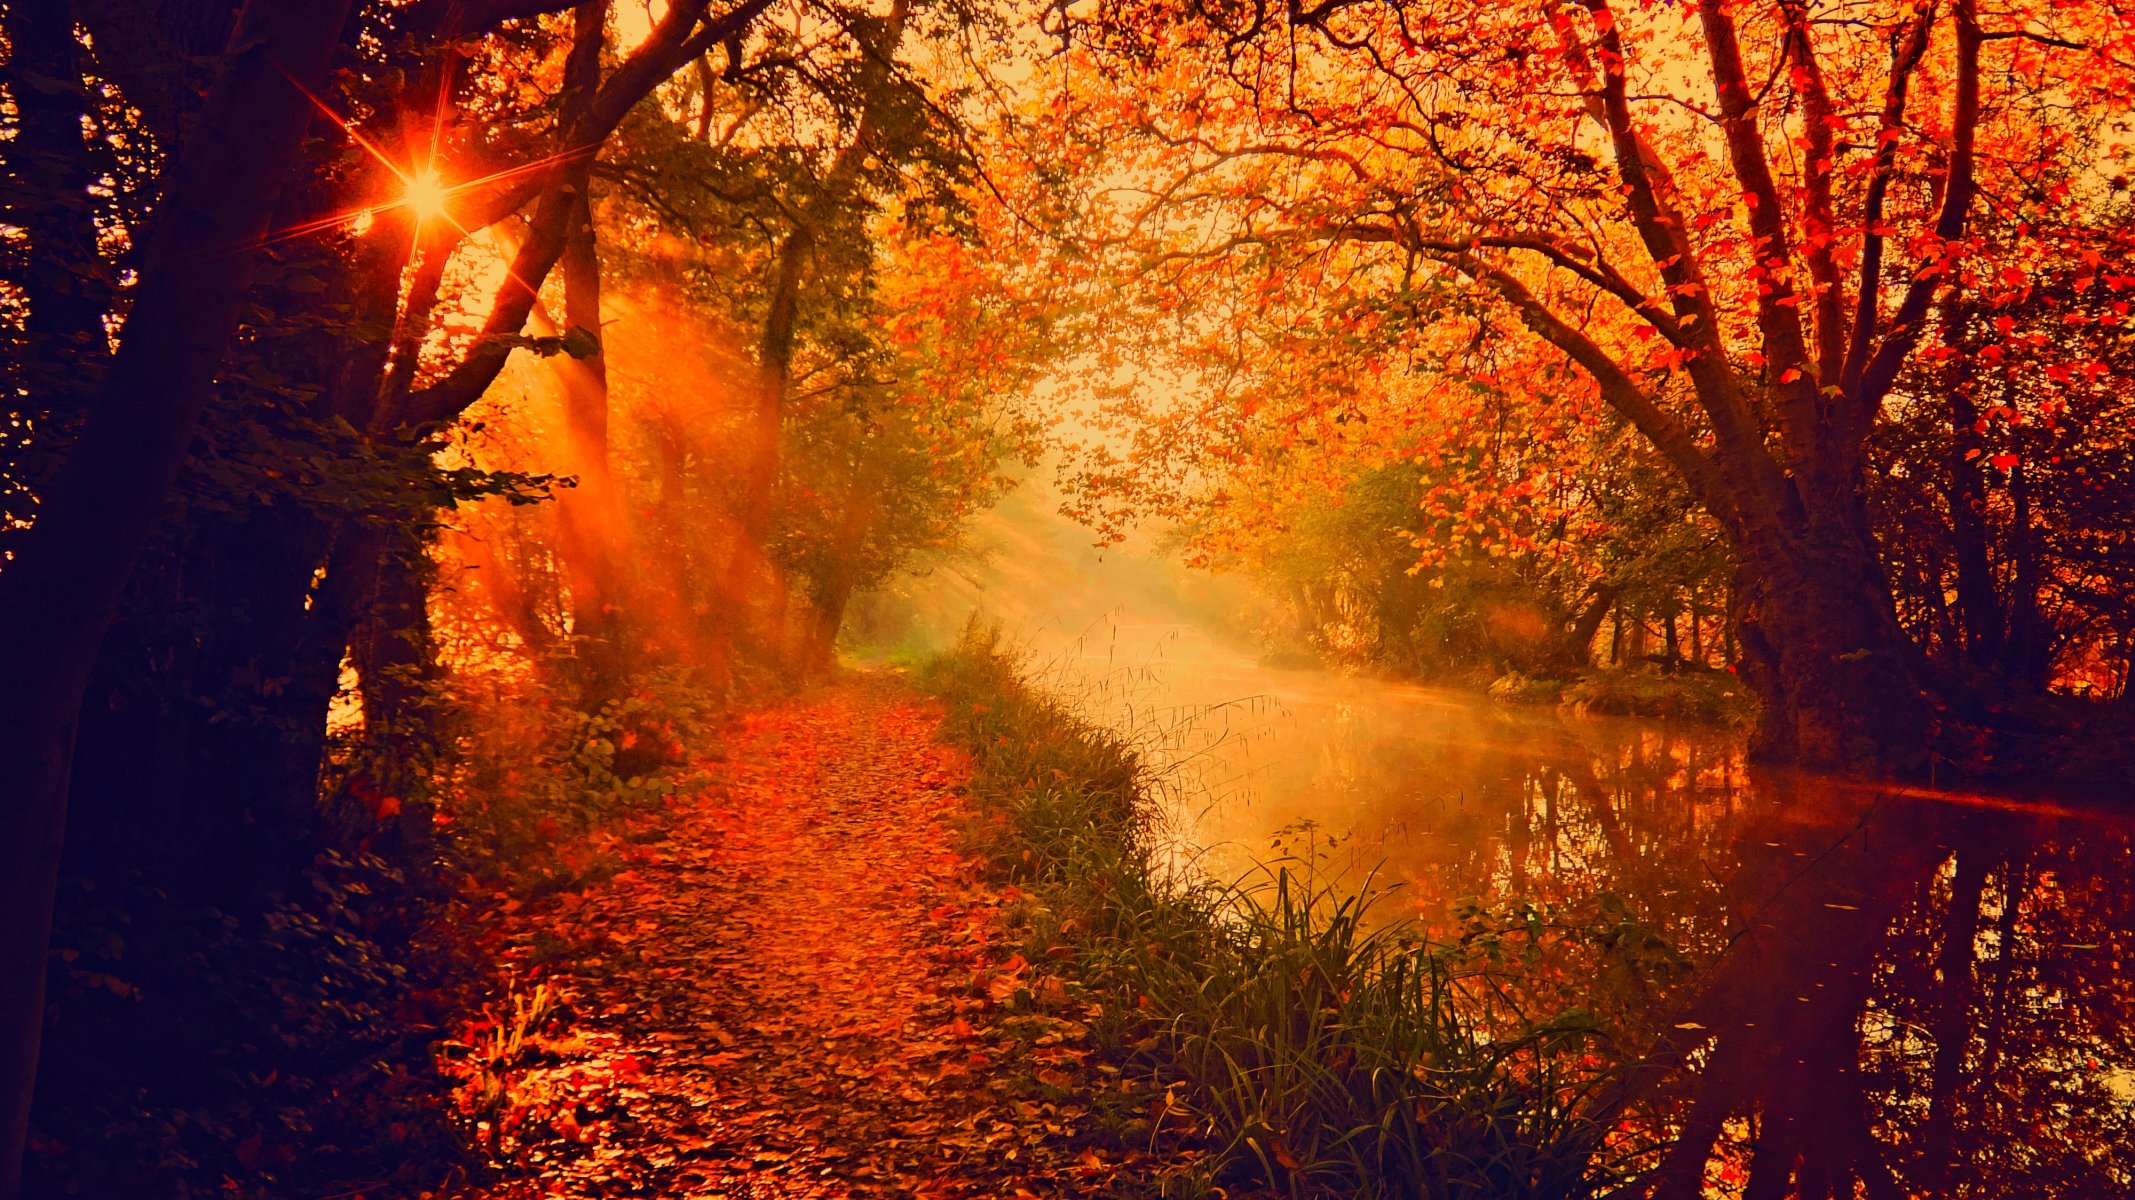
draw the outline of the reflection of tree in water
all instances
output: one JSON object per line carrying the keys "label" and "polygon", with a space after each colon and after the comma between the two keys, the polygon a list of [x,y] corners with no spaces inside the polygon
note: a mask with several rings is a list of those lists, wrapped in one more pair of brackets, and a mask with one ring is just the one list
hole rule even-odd
{"label": "reflection of tree in water", "polygon": [[1339,835],[1352,869],[1405,885],[1379,912],[1410,911],[1444,939],[1483,930],[1523,949],[1501,962],[1523,1013],[1583,1008],[1602,1017],[1623,1060],[1641,1064],[1592,1114],[1622,1124],[1632,1145],[1661,1145],[1631,1198],[1973,1198],[2135,1196],[2135,985],[2124,974],[2135,940],[2135,824],[1963,798],[1911,799],[1746,772],[1735,741],[1711,731],[1627,721],[1566,721],[1405,693],[1348,704],[1307,705],[1252,765],[1264,829],[1303,820]]}
{"label": "reflection of tree in water", "polygon": [[1641,1190],[1658,1199],[1716,1194],[1750,1197],[2085,1197],[2128,1194],[2135,1128],[2135,1043],[2122,1018],[2134,998],[2119,969],[2127,951],[2129,842],[2124,828],[1904,801],[1819,794],[1807,786],[1765,785],[1764,812],[1739,826],[1733,868],[1723,876],[1729,946],[1698,974],[1692,995],[1672,1015],[1632,1109],[1662,1116],[1673,1144]]}
{"label": "reflection of tree in water", "polygon": [[[2135,921],[2135,840],[2125,824],[1907,799],[1745,774],[1727,742],[1636,727],[1567,728],[1560,736],[1504,738],[1484,750],[1369,742],[1328,750],[1346,786],[1374,789],[1373,775],[1460,782],[1458,798],[1402,804],[1399,835],[1381,838],[1390,873],[1408,882],[1427,921],[1464,896],[1541,904],[1561,922],[1546,957],[1522,963],[1529,988],[1606,1013],[1628,1054],[1646,1061],[1608,1111],[1670,1146],[1633,1194],[1655,1197],[2085,1197],[2135,1194],[2135,1156],[2135,982],[2123,977]],[[1652,935],[1688,967],[1672,973],[1636,950]]]}

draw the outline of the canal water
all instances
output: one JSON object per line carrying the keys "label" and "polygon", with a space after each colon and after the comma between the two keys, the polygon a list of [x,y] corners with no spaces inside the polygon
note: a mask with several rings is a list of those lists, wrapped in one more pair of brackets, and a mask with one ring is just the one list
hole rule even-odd
{"label": "canal water", "polygon": [[1096,551],[1067,523],[1012,509],[996,529],[1008,552],[931,582],[937,612],[985,610],[1018,637],[1042,681],[1139,744],[1157,772],[1179,846],[1217,876],[1276,860],[1348,888],[1374,887],[1380,919],[1411,918],[1446,940],[1483,928],[1539,927],[1545,952],[1520,961],[1531,991],[1599,1013],[1624,1059],[1654,1065],[1650,1098],[1674,1136],[1655,1195],[2114,1197],[2135,1195],[2135,819],[2135,797],[2017,801],[1942,788],[1894,792],[1746,767],[1738,735],[1710,728],[1507,706],[1473,692],[1263,666],[1252,649],[1242,597],[1167,569],[1159,555]]}

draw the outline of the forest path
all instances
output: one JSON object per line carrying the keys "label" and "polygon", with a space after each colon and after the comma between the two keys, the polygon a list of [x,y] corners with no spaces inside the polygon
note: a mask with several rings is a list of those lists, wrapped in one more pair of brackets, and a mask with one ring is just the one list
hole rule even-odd
{"label": "forest path", "polygon": [[622,868],[606,880],[531,901],[504,917],[503,955],[564,1000],[555,1016],[535,1022],[537,1051],[502,1077],[511,1101],[494,1110],[495,1154],[509,1168],[482,1196],[609,1195],[748,1198],[1071,1195],[1118,1168],[1076,1135],[1086,1113],[1073,1099],[1081,1026],[1059,1013],[1010,1016],[997,1006],[1030,969],[1007,943],[997,914],[1016,892],[991,886],[953,843],[969,771],[960,752],[936,741],[937,711],[884,679],[857,679],[736,719],[706,787],[626,826],[610,848]]}

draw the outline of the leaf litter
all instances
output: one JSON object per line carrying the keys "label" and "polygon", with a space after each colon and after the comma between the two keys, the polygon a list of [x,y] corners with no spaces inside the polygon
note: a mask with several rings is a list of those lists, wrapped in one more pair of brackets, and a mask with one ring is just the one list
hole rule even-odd
{"label": "leaf litter", "polygon": [[858,679],[734,720],[723,755],[703,764],[708,784],[559,848],[562,859],[587,865],[568,886],[529,898],[500,892],[470,932],[497,960],[489,1005],[460,1023],[440,1053],[462,1120],[497,1168],[491,1179],[455,1195],[496,1200],[557,1196],[792,1198],[1100,1195],[1137,1189],[1147,1157],[1098,1128],[1092,1095],[1121,1084],[1090,1057],[1087,1018],[1060,979],[1022,957],[1007,914],[1022,897],[956,847],[970,769],[961,752],[936,740],[940,712],[883,681]]}

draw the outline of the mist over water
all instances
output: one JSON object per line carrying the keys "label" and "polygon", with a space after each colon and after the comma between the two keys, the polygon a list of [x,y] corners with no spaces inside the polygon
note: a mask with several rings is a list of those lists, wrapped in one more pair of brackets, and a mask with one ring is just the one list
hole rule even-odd
{"label": "mist over water", "polygon": [[1493,796],[1521,793],[1540,762],[1623,752],[1695,759],[1696,787],[1728,789],[1739,777],[1739,739],[1731,733],[1498,704],[1473,691],[1264,663],[1257,633],[1276,616],[1244,579],[1185,568],[1146,533],[1118,546],[1097,547],[1092,533],[1060,512],[1060,495],[1044,481],[1030,480],[975,523],[967,551],[942,559],[873,598],[862,618],[865,636],[921,652],[949,646],[970,620],[997,625],[1042,685],[1134,742],[1153,769],[1183,841],[1204,852],[1212,870],[1238,869],[1276,854],[1307,853],[1321,868],[1357,878],[1377,868],[1389,880],[1435,871],[1451,823],[1460,842],[1474,842],[1476,817]]}
{"label": "mist over water", "polygon": [[1555,940],[1524,968],[1607,1019],[1626,1054],[1676,1063],[1668,1101],[1706,1114],[1723,1158],[1747,1154],[1746,1117],[1797,1123],[1798,1137],[1904,1181],[1992,1197],[2126,1195],[2135,1180],[2135,996],[2124,967],[2135,952],[2135,822],[2091,809],[2088,796],[2034,803],[1987,796],[1907,794],[1748,767],[1739,734],[1721,729],[1500,704],[1473,691],[1263,665],[1254,632],[1270,615],[1241,582],[1188,571],[1148,542],[1098,550],[1043,486],[1028,485],[978,523],[976,553],[943,563],[874,601],[870,632],[914,649],[949,643],[972,616],[999,623],[1041,684],[1132,740],[1155,769],[1179,848],[1219,879],[1277,860],[1345,886],[1382,886],[1379,918],[1411,917],[1437,938],[1460,938],[1478,914],[1530,914]]}

